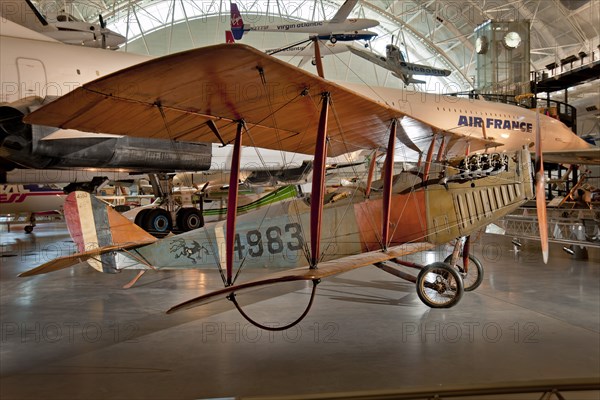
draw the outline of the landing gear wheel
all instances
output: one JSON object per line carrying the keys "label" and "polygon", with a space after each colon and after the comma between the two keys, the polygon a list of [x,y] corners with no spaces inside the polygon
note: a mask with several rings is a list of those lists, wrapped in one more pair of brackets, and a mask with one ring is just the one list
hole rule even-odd
{"label": "landing gear wheel", "polygon": [[[481,263],[474,255],[469,255],[469,266],[467,274],[464,271],[464,267],[461,255],[457,261],[457,265],[452,266],[457,270],[461,276],[463,280],[464,286],[464,291],[472,291],[479,287],[483,280],[484,271]],[[450,264],[451,259],[452,255],[449,255],[444,261],[444,263]]]}
{"label": "landing gear wheel", "polygon": [[432,308],[448,308],[452,307],[459,302],[464,292],[462,279],[458,272],[447,264],[442,262],[436,262],[426,266],[419,272],[416,283],[417,293],[423,303]]}
{"label": "landing gear wheel", "polygon": [[24,228],[25,233],[29,234],[33,232],[34,227],[31,225],[26,225]]}
{"label": "landing gear wheel", "polygon": [[192,208],[182,208],[177,214],[177,225],[178,229],[184,232],[200,228],[200,227],[204,226],[204,220],[202,214],[199,210]]}
{"label": "landing gear wheel", "polygon": [[337,38],[333,36],[330,38],[330,42],[333,44],[335,44],[337,42]]}
{"label": "landing gear wheel", "polygon": [[144,229],[153,235],[157,237],[164,237],[171,231],[172,227],[172,222],[171,218],[170,213],[162,209],[159,208],[152,210],[144,217],[143,225],[144,223]]}
{"label": "landing gear wheel", "polygon": [[146,216],[151,210],[149,209],[143,209],[136,214],[135,218],[134,223],[143,229],[145,229],[144,221]]}

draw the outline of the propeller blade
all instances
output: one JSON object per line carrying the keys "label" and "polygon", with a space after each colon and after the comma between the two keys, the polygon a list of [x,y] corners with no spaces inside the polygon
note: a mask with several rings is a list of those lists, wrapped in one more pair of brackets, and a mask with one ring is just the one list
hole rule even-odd
{"label": "propeller blade", "polygon": [[542,146],[540,123],[539,113],[536,109],[536,128],[535,151],[535,170],[536,192],[536,203],[538,223],[539,232],[543,258],[544,264],[547,264],[549,252],[547,214],[545,192],[545,180],[543,163]]}
{"label": "propeller blade", "polygon": [[102,29],[105,29],[106,28],[106,24],[101,14],[99,14],[99,23]]}

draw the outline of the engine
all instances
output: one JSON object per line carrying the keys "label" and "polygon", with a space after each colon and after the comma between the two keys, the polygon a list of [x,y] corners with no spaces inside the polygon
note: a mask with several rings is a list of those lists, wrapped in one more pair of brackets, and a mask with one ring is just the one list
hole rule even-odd
{"label": "engine", "polygon": [[184,142],[177,142],[159,139],[136,138],[125,136],[87,134],[72,130],[64,131],[54,128],[25,124],[22,120],[25,115],[44,104],[40,98],[29,98],[21,101],[0,106],[0,157],[4,164],[13,163],[25,168],[41,169],[52,168],[115,168],[141,172],[166,172],[178,170],[202,171],[210,169],[212,154],[212,145],[208,143]]}

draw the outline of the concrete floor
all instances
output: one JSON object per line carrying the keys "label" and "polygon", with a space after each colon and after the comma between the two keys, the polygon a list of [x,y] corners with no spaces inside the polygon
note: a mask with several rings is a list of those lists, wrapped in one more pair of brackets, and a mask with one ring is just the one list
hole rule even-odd
{"label": "concrete floor", "polygon": [[[600,379],[600,256],[597,250],[590,250],[590,261],[577,261],[562,251],[560,246],[552,244],[549,265],[542,264],[538,245],[528,242],[515,254],[508,238],[484,235],[474,246],[474,253],[482,260],[485,270],[484,284],[474,292],[466,293],[460,303],[452,309],[429,309],[419,301],[413,286],[371,266],[325,280],[319,286],[315,303],[307,318],[296,327],[282,332],[262,332],[242,319],[229,302],[223,301],[172,315],[163,312],[171,306],[220,286],[220,279],[215,272],[148,272],[132,290],[120,289],[136,274],[132,271],[116,275],[101,274],[84,265],[38,277],[17,279],[16,274],[55,256],[69,254],[72,245],[63,224],[38,225],[34,234],[1,232],[0,296],[1,304],[0,398],[5,399],[72,399],[77,398],[150,399],[302,394],[375,390],[391,391],[415,388],[447,388],[457,386],[585,378]],[[249,304],[247,311],[265,323],[284,323],[303,311],[310,292],[306,287],[285,286],[238,298]],[[441,258],[445,249],[416,256],[415,260],[428,263]]]}

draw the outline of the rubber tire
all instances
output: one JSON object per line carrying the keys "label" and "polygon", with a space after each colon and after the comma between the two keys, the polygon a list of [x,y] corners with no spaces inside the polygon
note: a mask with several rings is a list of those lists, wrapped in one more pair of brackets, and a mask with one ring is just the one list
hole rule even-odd
{"label": "rubber tire", "polygon": [[165,210],[159,208],[155,208],[157,209],[150,210],[150,212],[144,216],[143,225],[144,229],[155,236],[160,237],[164,236],[170,232],[172,228],[172,221],[170,213]]}
{"label": "rubber tire", "polygon": [[143,229],[145,229],[144,224],[145,216],[152,210],[150,209],[143,209],[136,214],[134,221],[134,223]]}
{"label": "rubber tire", "polygon": [[202,213],[198,210],[194,208],[184,208],[179,210],[176,217],[177,225],[178,230],[185,232],[196,229],[201,228],[204,224],[204,219]]}
{"label": "rubber tire", "polygon": [[337,42],[337,38],[333,36],[330,38],[330,42],[333,44],[335,44]]}
{"label": "rubber tire", "polygon": [[29,234],[33,232],[34,227],[31,225],[26,225],[24,228],[25,233]]}
{"label": "rubber tire", "polygon": [[[482,265],[480,261],[474,256],[469,254],[470,266],[469,271],[466,278],[463,276],[464,291],[472,291],[476,289],[480,286],[483,281],[484,274],[484,270]],[[455,268],[462,274],[462,254],[458,260],[460,265],[452,266]],[[450,262],[452,255],[449,255],[444,261],[444,263],[450,264]]]}
{"label": "rubber tire", "polygon": [[[448,264],[441,262],[435,262],[424,267],[418,274],[416,284],[417,293],[422,302],[431,308],[448,308],[452,307],[458,303],[462,297],[464,290],[462,278],[458,272]],[[456,283],[456,287],[454,289],[455,295],[450,301],[443,303],[434,302],[425,292],[426,287],[425,286],[425,278],[431,273],[437,273],[437,271],[442,272],[437,274],[443,278],[441,279],[447,279],[450,275]]]}

